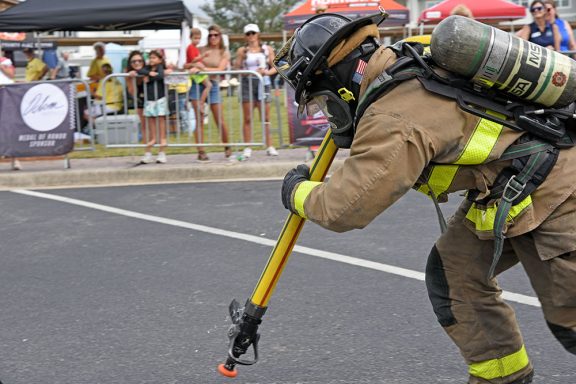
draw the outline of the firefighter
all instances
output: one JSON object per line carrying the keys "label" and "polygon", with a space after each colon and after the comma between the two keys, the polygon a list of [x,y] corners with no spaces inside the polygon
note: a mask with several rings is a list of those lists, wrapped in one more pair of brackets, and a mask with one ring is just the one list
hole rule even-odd
{"label": "firefighter", "polygon": [[[309,181],[309,168],[303,164],[287,173],[282,186],[282,202],[287,209],[327,229],[340,232],[363,228],[413,187],[442,203],[450,192],[467,190],[468,194],[431,250],[426,267],[426,285],[433,309],[441,326],[459,348],[469,368],[469,383],[523,384],[532,382],[533,370],[512,308],[504,302],[495,276],[521,262],[541,303],[545,319],[552,333],[569,353],[576,354],[576,175],[576,148],[559,149],[523,132],[513,130],[493,119],[465,112],[454,98],[429,91],[422,84],[429,76],[414,77],[414,68],[401,65],[403,52],[417,50],[413,47],[385,47],[378,44],[378,30],[374,20],[366,18],[352,21],[340,15],[324,13],[311,18],[299,28],[275,58],[275,66],[285,81],[293,87],[300,110],[310,114],[321,110],[328,118],[336,145],[350,148],[350,156],[328,181],[322,183]],[[537,155],[524,149],[538,145],[546,148]],[[522,152],[523,156],[513,157],[512,152]]]}

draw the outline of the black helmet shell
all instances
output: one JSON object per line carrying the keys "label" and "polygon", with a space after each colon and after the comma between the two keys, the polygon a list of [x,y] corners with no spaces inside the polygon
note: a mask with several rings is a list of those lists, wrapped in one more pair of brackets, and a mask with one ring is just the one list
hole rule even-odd
{"label": "black helmet shell", "polygon": [[382,19],[382,14],[373,15],[351,21],[350,19],[341,15],[329,13],[324,13],[315,16],[306,21],[302,26],[297,29],[292,37],[285,46],[281,48],[274,60],[274,65],[278,72],[295,90],[295,100],[299,101],[305,89],[310,88],[314,74],[320,69],[335,46],[342,40],[364,26],[378,23],[377,19]]}
{"label": "black helmet shell", "polygon": [[291,48],[291,59],[293,63],[299,58],[305,56],[311,60],[314,56],[331,37],[341,28],[352,20],[337,14],[322,14],[308,20],[297,32]]}

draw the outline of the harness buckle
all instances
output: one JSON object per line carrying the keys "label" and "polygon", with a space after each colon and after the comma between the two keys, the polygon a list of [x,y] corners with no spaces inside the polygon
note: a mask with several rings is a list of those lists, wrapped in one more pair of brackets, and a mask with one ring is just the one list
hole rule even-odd
{"label": "harness buckle", "polygon": [[[517,181],[516,178],[517,175],[513,175],[508,181],[506,185],[502,194],[502,199],[506,202],[511,203],[518,198],[526,187],[526,183],[523,184]],[[509,196],[509,192],[513,192],[513,196]]]}

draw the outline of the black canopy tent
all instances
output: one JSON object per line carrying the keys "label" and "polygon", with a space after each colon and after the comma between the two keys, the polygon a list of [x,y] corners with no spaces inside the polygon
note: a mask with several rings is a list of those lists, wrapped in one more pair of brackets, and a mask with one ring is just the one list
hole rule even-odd
{"label": "black canopy tent", "polygon": [[69,0],[28,0],[12,7],[5,11],[0,13],[0,31],[5,32],[63,31],[81,31],[163,29],[179,29],[184,21],[192,26],[192,15],[182,0],[95,0],[91,1]]}

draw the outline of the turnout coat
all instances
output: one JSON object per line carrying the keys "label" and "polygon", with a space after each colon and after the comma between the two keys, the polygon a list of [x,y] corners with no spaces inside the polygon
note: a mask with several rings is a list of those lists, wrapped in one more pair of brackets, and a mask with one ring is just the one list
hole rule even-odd
{"label": "turnout coat", "polygon": [[[349,156],[340,169],[336,170],[328,181],[312,189],[304,200],[303,207],[306,218],[330,230],[341,232],[364,227],[413,187],[427,194],[428,186],[425,182],[439,183],[436,193],[442,202],[451,192],[475,189],[481,192],[479,198],[488,194],[499,172],[510,164],[510,160],[499,160],[503,152],[523,134],[508,128],[462,111],[453,100],[431,93],[424,89],[417,79],[403,82],[368,107],[358,124]],[[527,199],[513,208],[508,216],[505,233],[508,238],[532,231],[541,257],[547,259],[576,249],[576,148],[561,150],[557,163],[542,185]],[[465,201],[463,205],[468,213],[462,223],[480,239],[487,240],[493,238],[491,222],[498,200],[482,206]],[[361,96],[371,82],[384,70],[396,61],[396,56],[390,48],[380,47],[369,61],[361,87]],[[441,175],[433,181],[435,173]]]}

